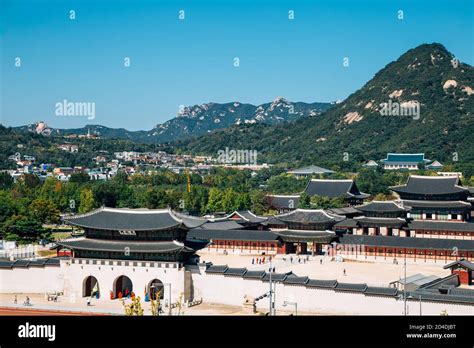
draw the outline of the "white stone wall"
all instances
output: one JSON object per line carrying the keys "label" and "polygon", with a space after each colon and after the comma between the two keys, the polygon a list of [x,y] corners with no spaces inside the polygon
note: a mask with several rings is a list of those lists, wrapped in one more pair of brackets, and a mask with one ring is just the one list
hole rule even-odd
{"label": "white stone wall", "polygon": [[[113,261],[113,265],[88,264],[84,264],[85,260],[82,260],[82,264],[74,263],[74,264],[69,261],[61,261],[61,266],[64,270],[65,276],[65,284],[64,291],[66,296],[74,296],[77,298],[83,297],[83,283],[86,278],[91,275],[97,278],[99,284],[99,288],[102,298],[110,298],[110,292],[113,288],[114,281],[121,275],[125,275],[132,281],[134,294],[143,298],[145,293],[145,289],[154,278],[158,279],[163,283],[171,283],[171,302],[175,302],[184,290],[184,268],[178,268],[178,263],[169,263],[164,262],[160,263],[161,267],[157,267],[158,262],[153,263],[154,267],[151,267],[150,262],[145,262],[145,267],[141,266],[142,262],[137,262],[137,266],[133,266],[133,261],[129,261],[129,266],[118,266],[117,261]],[[164,299],[169,300],[169,285],[164,285]],[[76,258],[75,262],[79,261]],[[166,264],[169,264],[167,269]]]}
{"label": "white stone wall", "polygon": [[53,266],[48,266],[44,267],[19,268],[7,269],[0,269],[0,293],[41,293],[58,291],[62,291],[64,286],[64,274],[61,267]]}
{"label": "white stone wall", "polygon": [[[299,311],[327,314],[348,315],[403,315],[403,301],[393,297],[375,296],[369,296],[359,293],[310,288],[304,286],[286,285],[278,283],[276,287],[276,310],[292,311],[293,307],[283,307],[283,301],[297,302]],[[247,280],[240,277],[231,277],[214,274],[206,274],[203,267],[193,267],[193,280],[195,296],[202,297],[204,302],[239,306],[243,304],[245,295],[256,297],[260,296],[269,291],[269,283],[258,280]],[[438,315],[446,309],[449,315],[474,315],[474,306],[431,302],[422,302],[422,315]],[[419,315],[419,301],[408,301],[408,315]],[[257,302],[257,309],[268,312],[269,304],[269,298],[264,298]]]}
{"label": "white stone wall", "polygon": [[[102,298],[108,298],[115,279],[124,274],[132,280],[134,293],[143,297],[145,288],[152,279],[158,279],[165,283],[171,283],[171,301],[175,302],[184,290],[184,276],[185,268],[172,268],[172,262],[168,267],[152,267],[148,262],[143,266],[126,266],[73,263],[62,259],[60,267],[0,269],[0,293],[41,293],[59,291],[64,291],[66,296],[81,298],[84,281],[90,274],[97,278]],[[293,307],[283,307],[283,301],[297,302],[299,311],[327,314],[399,315],[403,314],[403,302],[393,297],[369,296],[359,293],[351,293],[331,290],[308,288],[304,286],[286,285],[279,282],[276,286],[276,309],[290,311]],[[245,295],[257,297],[269,292],[269,283],[258,280],[248,280],[241,277],[232,277],[205,273],[205,266],[186,266],[192,274],[192,284],[194,300],[202,298],[203,302],[241,306]],[[422,311],[424,315],[438,315],[445,310],[451,315],[474,315],[474,306],[434,302],[422,302]],[[409,315],[419,315],[419,301],[408,301]],[[257,302],[257,308],[262,311],[268,311],[269,299],[265,298]],[[169,286],[164,286],[164,299],[169,299]]]}
{"label": "white stone wall", "polygon": [[[132,280],[134,294],[143,298],[146,286],[155,278],[160,280],[164,283],[171,283],[171,302],[175,302],[184,290],[184,268],[179,268],[177,263],[160,263],[161,267],[157,267],[158,263],[154,262],[154,267],[150,267],[150,262],[146,262],[143,268],[140,261],[135,268],[131,260],[129,266],[118,266],[116,261],[111,265],[92,264],[92,259],[88,265],[85,259],[81,260],[82,264],[78,264],[78,259],[73,263],[68,260],[61,260],[60,267],[41,267],[0,269],[0,293],[41,293],[58,291],[70,298],[81,298],[83,294],[83,285],[86,278],[91,275],[98,279],[100,293],[102,298],[109,298],[115,279],[124,274]],[[169,301],[169,285],[164,285],[164,299]]]}

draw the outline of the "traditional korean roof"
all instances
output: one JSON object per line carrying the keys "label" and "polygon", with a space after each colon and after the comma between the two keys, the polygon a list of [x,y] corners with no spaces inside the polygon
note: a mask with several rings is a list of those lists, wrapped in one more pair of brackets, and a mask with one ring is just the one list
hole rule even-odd
{"label": "traditional korean roof", "polygon": [[245,268],[227,268],[225,272],[224,273],[225,276],[233,276],[242,277],[247,271],[247,269]]}
{"label": "traditional korean roof", "polygon": [[331,208],[326,210],[328,213],[342,216],[351,217],[356,215],[360,215],[362,214],[361,211],[353,207],[344,207],[342,208]]}
{"label": "traditional korean roof", "polygon": [[469,209],[471,208],[471,204],[467,202],[461,201],[441,201],[419,200],[400,200],[399,202],[405,207],[409,209],[412,208],[431,208],[435,209],[444,208],[462,208]]}
{"label": "traditional korean roof", "polygon": [[443,267],[445,269],[456,267],[461,267],[468,270],[473,271],[474,271],[474,263],[464,259],[462,259],[448,264]]}
{"label": "traditional korean roof", "polygon": [[368,162],[362,165],[362,167],[377,167],[379,166],[377,162],[373,160],[369,160]]}
{"label": "traditional korean roof", "polygon": [[338,282],[336,281],[338,280],[325,280],[313,279],[309,279],[307,283],[306,284],[307,287],[321,288],[325,288],[330,289],[335,288]]}
{"label": "traditional korean roof", "polygon": [[291,242],[292,241],[319,241],[323,243],[328,243],[336,236],[335,232],[331,231],[324,231],[302,230],[291,230],[288,229],[284,230],[274,230],[273,232],[279,236],[285,241]]}
{"label": "traditional korean roof", "polygon": [[393,201],[374,201],[358,206],[355,208],[365,213],[369,212],[371,213],[375,212],[375,213],[379,212],[380,213],[386,213],[405,212],[409,210],[409,209]]}
{"label": "traditional korean roof", "polygon": [[244,222],[257,223],[263,223],[267,221],[269,219],[266,217],[261,217],[254,214],[250,211],[246,210],[247,211],[235,211],[227,216],[226,218],[228,219],[237,220],[243,220]]}
{"label": "traditional korean roof", "polygon": [[309,224],[314,223],[323,223],[336,222],[344,220],[344,217],[335,214],[331,214],[321,209],[296,209],[296,210],[286,213],[274,216],[279,220],[286,222],[305,223]]}
{"label": "traditional korean roof", "polygon": [[143,241],[121,240],[108,240],[80,237],[57,242],[57,244],[70,249],[75,250],[105,251],[108,252],[123,252],[127,251],[131,253],[168,253],[191,252],[195,252],[195,250],[186,246],[182,243],[175,241]]}
{"label": "traditional korean roof", "polygon": [[429,249],[434,250],[454,250],[453,248],[463,251],[474,251],[474,240],[443,239],[441,238],[419,238],[409,237],[387,236],[352,235],[347,234],[340,237],[340,244],[347,244],[385,247],[404,248]]}
{"label": "traditional korean roof", "polygon": [[210,265],[205,271],[206,273],[217,274],[223,274],[227,271],[228,267],[227,265]]}
{"label": "traditional korean roof", "polygon": [[252,271],[248,270],[247,272],[243,274],[243,278],[246,279],[258,279],[260,280],[265,276],[266,272],[264,271],[259,270],[257,271]]}
{"label": "traditional korean roof", "polygon": [[282,282],[285,284],[304,285],[308,282],[309,278],[306,276],[300,277],[296,276],[294,277],[288,277]]}
{"label": "traditional korean roof", "polygon": [[267,195],[266,197],[269,205],[272,207],[279,209],[295,209],[298,207],[300,196],[298,195]]}
{"label": "traditional korean roof", "polygon": [[196,229],[192,229],[187,234],[187,238],[192,240],[193,239],[197,239],[204,240],[202,239],[213,240],[231,240],[254,241],[274,241],[278,239],[278,235],[270,231],[250,230],[216,230]]}
{"label": "traditional korean roof", "polygon": [[458,176],[427,176],[411,175],[405,185],[395,186],[390,187],[391,190],[398,193],[409,193],[425,195],[440,195],[467,192],[466,188],[460,186],[460,180]]}
{"label": "traditional korean roof", "polygon": [[242,229],[245,227],[235,222],[237,221],[229,220],[219,220],[221,221],[207,222],[205,223],[199,227],[198,226],[199,229],[214,230],[231,230]]}
{"label": "traditional korean roof", "polygon": [[60,258],[46,258],[48,259],[26,260],[22,259],[13,261],[7,260],[0,260],[0,269],[24,268],[36,267],[55,266],[60,266]]}
{"label": "traditional korean roof", "polygon": [[414,164],[430,162],[431,161],[424,158],[424,153],[407,154],[397,153],[387,153],[387,158],[382,160],[383,163],[388,164]]}
{"label": "traditional korean roof", "polygon": [[434,161],[430,164],[425,167],[428,169],[439,169],[443,168],[443,165],[438,161],[436,160]]}
{"label": "traditional korean roof", "polygon": [[465,232],[474,232],[474,222],[452,222],[432,220],[415,220],[408,223],[407,229],[414,230],[429,230],[442,231]]}
{"label": "traditional korean roof", "polygon": [[350,198],[364,199],[370,196],[370,195],[360,192],[355,183],[354,180],[349,179],[345,180],[316,179],[312,179],[305,188],[305,192],[310,196],[318,195],[319,196],[323,196],[331,198],[335,198],[339,197]]}
{"label": "traditional korean roof", "polygon": [[206,220],[175,213],[168,209],[143,209],[111,208],[103,207],[85,214],[81,214],[65,217],[64,221],[68,224],[79,226],[85,228],[89,228],[109,230],[132,230],[136,231],[145,230],[161,230],[175,228],[181,226],[185,228],[194,228],[204,224]]}
{"label": "traditional korean roof", "polygon": [[334,173],[334,171],[324,168],[314,165],[288,171],[287,173],[297,175],[304,175],[323,174],[329,174]]}
{"label": "traditional korean roof", "polygon": [[448,293],[451,295],[460,296],[470,297],[474,299],[474,289],[460,288],[453,288],[449,290],[448,289]]}
{"label": "traditional korean roof", "polygon": [[341,228],[354,228],[358,226],[357,221],[352,218],[350,219],[346,219],[335,224],[333,226],[334,229]]}
{"label": "traditional korean roof", "polygon": [[346,283],[342,283],[338,282],[335,288],[335,290],[343,291],[358,292],[365,292],[365,291],[367,288],[367,284]]}
{"label": "traditional korean roof", "polygon": [[474,305],[474,297],[461,295],[447,294],[442,294],[438,292],[420,289],[414,291],[407,294],[417,301],[420,297],[422,301],[446,302],[451,303],[462,303],[472,305]]}
{"label": "traditional korean roof", "polygon": [[365,295],[384,296],[395,296],[399,293],[398,292],[397,288],[391,287],[382,287],[368,286],[365,291],[364,293]]}
{"label": "traditional korean roof", "polygon": [[[292,271],[285,273],[271,273],[271,276],[272,282],[284,282],[287,278],[292,277],[297,277]],[[264,277],[263,276],[262,281],[269,282],[270,280],[270,273],[266,273]]]}
{"label": "traditional korean roof", "polygon": [[374,217],[368,217],[362,216],[360,217],[354,217],[353,220],[356,221],[359,226],[365,227],[370,226],[368,227],[375,226],[389,226],[396,227],[400,228],[401,227],[407,223],[405,219],[403,218],[396,218]]}

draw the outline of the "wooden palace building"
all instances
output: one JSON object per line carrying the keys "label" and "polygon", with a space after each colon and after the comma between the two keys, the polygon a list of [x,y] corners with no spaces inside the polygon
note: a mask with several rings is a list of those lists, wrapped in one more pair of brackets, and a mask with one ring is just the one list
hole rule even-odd
{"label": "wooden palace building", "polygon": [[143,209],[107,208],[103,207],[87,213],[64,218],[65,223],[84,229],[84,236],[77,238],[66,239],[57,243],[60,249],[66,249],[72,251],[72,258],[85,258],[162,261],[188,261],[190,257],[194,255],[195,251],[204,246],[204,243],[188,242],[186,238],[189,229],[198,227],[206,222],[205,220],[177,214],[167,209],[159,209],[155,210]]}

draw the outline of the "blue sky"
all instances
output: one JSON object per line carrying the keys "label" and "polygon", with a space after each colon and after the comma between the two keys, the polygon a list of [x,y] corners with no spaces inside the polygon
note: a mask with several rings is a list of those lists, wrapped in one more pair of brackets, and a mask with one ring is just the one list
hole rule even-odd
{"label": "blue sky", "polygon": [[[259,104],[273,100],[278,95],[290,100],[310,102],[342,100],[366,83],[379,70],[409,49],[424,43],[440,42],[463,62],[474,65],[474,13],[472,0],[431,0],[427,1],[365,0],[358,1],[246,0],[213,1],[107,0],[0,0],[1,70],[1,123],[10,126],[21,125],[43,120],[53,127],[66,128],[80,127],[91,123],[134,130],[146,130],[175,116],[180,105],[236,101]],[[55,104],[65,99],[74,102],[95,102],[97,115],[93,121],[83,117],[55,117]],[[69,20],[69,10],[76,11],[76,20]],[[404,10],[404,20],[397,19],[397,10]],[[349,67],[343,68],[343,57],[349,57]],[[125,56],[130,58],[131,67],[124,67]],[[185,11],[185,20],[178,19],[180,9]],[[289,10],[294,10],[294,20],[287,19]],[[240,67],[234,67],[234,57],[240,58]],[[16,57],[21,58],[21,67],[15,67]]]}

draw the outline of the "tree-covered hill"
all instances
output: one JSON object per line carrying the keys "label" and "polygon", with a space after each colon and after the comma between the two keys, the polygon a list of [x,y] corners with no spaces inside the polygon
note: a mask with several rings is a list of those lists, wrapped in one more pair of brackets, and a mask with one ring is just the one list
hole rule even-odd
{"label": "tree-covered hill", "polygon": [[[387,152],[425,152],[427,158],[438,160],[444,164],[452,164],[454,169],[474,165],[474,68],[459,61],[439,43],[422,45],[410,50],[378,72],[371,80],[341,103],[336,105],[317,117],[300,119],[290,124],[272,126],[264,125],[251,126],[240,125],[177,144],[184,151],[213,154],[226,147],[237,149],[253,149],[259,151],[259,162],[281,163],[289,162],[295,165],[314,164],[350,169],[360,168],[360,164],[370,159],[378,160],[384,158]],[[418,104],[420,108],[419,116],[381,115],[382,103],[390,103],[407,108]]]}

